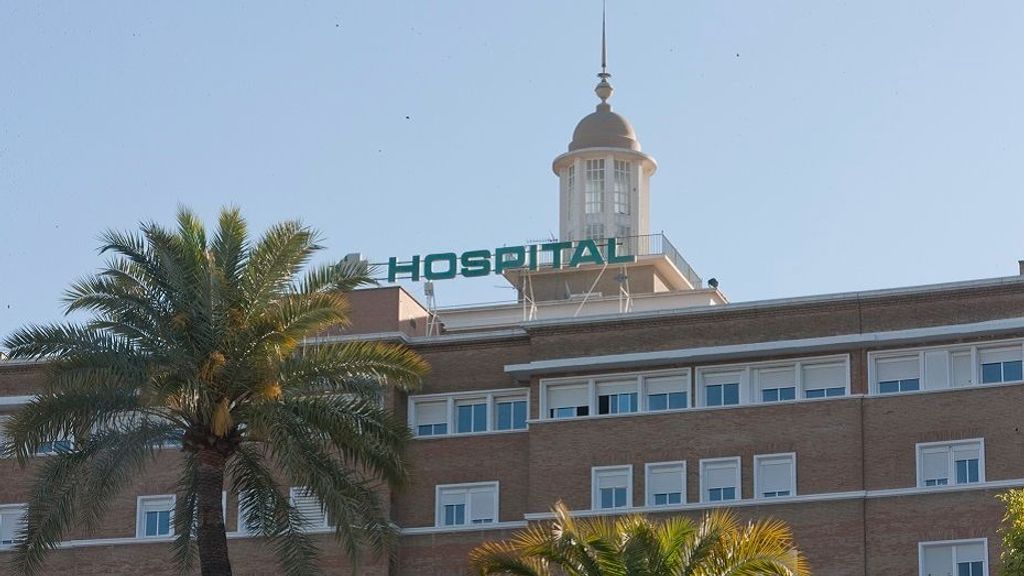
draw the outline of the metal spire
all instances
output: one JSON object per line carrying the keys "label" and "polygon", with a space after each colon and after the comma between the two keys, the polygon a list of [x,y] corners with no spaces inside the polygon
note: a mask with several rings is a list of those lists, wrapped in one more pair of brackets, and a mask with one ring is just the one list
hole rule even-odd
{"label": "metal spire", "polygon": [[595,88],[595,92],[602,102],[598,106],[599,109],[610,110],[607,100],[613,92],[613,88],[607,79],[612,76],[607,71],[607,54],[606,31],[606,0],[602,0],[602,29],[601,62],[601,72],[597,75],[600,81]]}
{"label": "metal spire", "polygon": [[602,79],[605,79],[611,76],[607,71],[607,60],[606,37],[606,0],[602,0],[602,34],[601,57],[601,73],[597,76]]}

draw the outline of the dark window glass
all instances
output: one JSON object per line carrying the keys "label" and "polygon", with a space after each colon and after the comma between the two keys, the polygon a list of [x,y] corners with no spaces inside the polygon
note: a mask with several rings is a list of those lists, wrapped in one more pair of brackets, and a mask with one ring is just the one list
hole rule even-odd
{"label": "dark window glass", "polygon": [[1009,382],[1024,380],[1024,364],[1020,361],[1003,362],[1003,382]]}
{"label": "dark window glass", "polygon": [[724,384],[723,397],[723,404],[728,405],[734,405],[739,403],[739,392],[738,383]]}

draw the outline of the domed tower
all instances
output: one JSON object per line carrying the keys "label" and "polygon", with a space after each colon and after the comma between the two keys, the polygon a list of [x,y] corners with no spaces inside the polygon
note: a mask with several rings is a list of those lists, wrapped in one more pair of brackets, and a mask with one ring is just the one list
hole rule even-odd
{"label": "domed tower", "polygon": [[632,125],[625,117],[613,111],[608,101],[613,92],[606,66],[606,46],[604,30],[602,25],[602,64],[595,92],[600,100],[594,112],[586,116],[577,125],[567,151],[553,161],[553,170],[560,180],[560,241],[611,237],[620,239],[649,235],[649,178],[658,169],[655,160],[643,152]]}

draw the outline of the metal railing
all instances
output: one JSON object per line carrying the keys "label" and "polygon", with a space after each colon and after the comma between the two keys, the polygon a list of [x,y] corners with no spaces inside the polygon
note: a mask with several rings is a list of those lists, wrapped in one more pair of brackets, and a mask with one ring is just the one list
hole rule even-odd
{"label": "metal railing", "polygon": [[[633,255],[639,257],[643,256],[662,255],[669,259],[680,271],[693,287],[698,289],[703,287],[703,280],[695,271],[664,234],[657,234],[620,237],[615,238],[617,246],[616,255]],[[552,256],[550,252],[545,251],[538,254],[538,263],[542,266],[550,267],[552,263]],[[605,239],[595,239],[603,256],[607,250]],[[572,253],[568,251],[562,258],[564,263]]]}

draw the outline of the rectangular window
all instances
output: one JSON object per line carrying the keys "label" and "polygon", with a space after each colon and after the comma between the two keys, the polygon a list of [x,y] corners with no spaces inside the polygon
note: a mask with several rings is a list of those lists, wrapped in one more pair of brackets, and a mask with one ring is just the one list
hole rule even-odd
{"label": "rectangular window", "polygon": [[605,229],[603,223],[587,223],[585,226],[585,235],[586,239],[601,239],[605,238]]}
{"label": "rectangular window", "polygon": [[571,385],[551,386],[547,387],[547,400],[548,418],[571,418],[583,416],[588,416],[590,412],[589,391],[588,385]]}
{"label": "rectangular window", "polygon": [[448,417],[446,400],[423,402],[418,402],[414,404],[416,424],[415,430],[417,436],[425,436],[444,435],[448,433],[448,426],[447,421]]}
{"label": "rectangular window", "polygon": [[876,360],[876,376],[878,383],[878,392],[884,394],[920,390],[920,359],[918,355],[893,358],[884,358]]}
{"label": "rectangular window", "polygon": [[830,363],[828,364],[806,364],[801,366],[802,374],[802,382],[805,398],[820,398],[844,396],[846,392],[847,371],[844,363]]}
{"label": "rectangular window", "polygon": [[436,489],[437,506],[436,513],[436,527],[489,524],[498,522],[498,482],[485,482],[481,483],[449,485],[439,485]]}
{"label": "rectangular window", "polygon": [[917,445],[918,459],[918,486],[927,487],[984,482],[984,454],[983,439],[936,443],[923,443]]}
{"label": "rectangular window", "polygon": [[627,508],[632,506],[632,466],[607,466],[592,468],[592,509],[602,509]]}
{"label": "rectangular window", "polygon": [[700,460],[700,467],[701,497],[702,502],[713,502],[739,499],[741,482],[740,469],[740,457],[722,458]]}
{"label": "rectangular window", "polygon": [[[616,227],[616,238],[622,239],[624,240],[632,236],[632,231],[630,227],[631,226],[619,224]],[[628,245],[632,242],[621,242],[616,245],[621,247],[618,252],[619,254],[629,253],[629,249]]]}
{"label": "rectangular window", "polygon": [[514,430],[525,429],[527,426],[527,402],[525,398],[499,398],[495,400],[496,414],[495,430]]}
{"label": "rectangular window", "polygon": [[613,184],[614,200],[614,212],[617,214],[630,214],[631,168],[631,164],[626,161],[614,160],[614,180]]}
{"label": "rectangular window", "polygon": [[663,506],[676,505],[685,503],[685,462],[648,463],[645,468],[646,502],[647,506]]}
{"label": "rectangular window", "polygon": [[796,371],[794,365],[780,368],[763,368],[755,369],[754,374],[755,381],[760,391],[760,402],[776,402],[796,399]]}
{"label": "rectangular window", "polygon": [[1022,353],[1020,345],[1011,348],[989,349],[979,349],[978,355],[981,366],[981,380],[983,384],[1021,381],[1024,377],[1022,373]]}
{"label": "rectangular window", "polygon": [[987,539],[932,543],[920,543],[919,549],[920,576],[988,576],[987,547]]}
{"label": "rectangular window", "polygon": [[143,538],[165,537],[173,535],[173,514],[176,498],[172,495],[162,495],[160,496],[143,496],[138,498],[137,505],[137,538]]}
{"label": "rectangular window", "polygon": [[644,379],[646,388],[647,406],[647,411],[656,411],[682,409],[688,408],[687,377],[681,376],[648,377]]}
{"label": "rectangular window", "polygon": [[482,432],[487,430],[487,403],[486,399],[469,399],[465,400],[458,400],[455,405],[456,415],[456,432],[461,433]]}
{"label": "rectangular window", "polygon": [[327,528],[329,526],[327,514],[320,499],[306,487],[292,487],[290,490],[290,500],[292,505],[301,515],[304,520],[303,526],[307,530],[314,530]]}
{"label": "rectangular window", "polygon": [[569,197],[573,193],[575,186],[575,168],[573,164],[570,164],[565,170],[565,178],[567,190]]}
{"label": "rectangular window", "polygon": [[599,214],[604,211],[605,175],[605,164],[603,159],[593,159],[585,161],[585,208],[586,214]]}
{"label": "rectangular window", "polygon": [[755,488],[756,498],[770,498],[796,496],[796,456],[792,453],[788,454],[758,455],[754,456]]}
{"label": "rectangular window", "polygon": [[4,505],[0,506],[0,549],[12,546],[15,542],[24,524],[26,508],[24,505]]}
{"label": "rectangular window", "polygon": [[739,404],[739,394],[741,374],[737,373],[703,374],[703,378],[705,406],[713,406],[734,405]]}
{"label": "rectangular window", "polygon": [[615,414],[637,412],[638,406],[637,379],[623,382],[601,382],[597,383],[598,405],[598,414]]}

